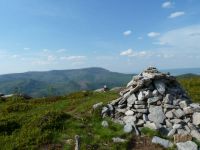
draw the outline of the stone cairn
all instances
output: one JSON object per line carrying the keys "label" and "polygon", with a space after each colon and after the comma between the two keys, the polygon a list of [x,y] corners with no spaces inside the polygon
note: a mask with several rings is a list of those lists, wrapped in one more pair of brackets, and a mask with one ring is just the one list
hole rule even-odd
{"label": "stone cairn", "polygon": [[134,129],[136,134],[139,135],[142,127],[146,127],[150,128],[154,130],[159,130],[161,134],[169,136],[178,135],[188,135],[197,139],[200,140],[200,136],[199,129],[198,125],[200,125],[200,105],[192,102],[175,78],[168,73],[167,74],[159,72],[156,68],[152,67],[151,66],[138,75],[134,76],[132,80],[128,83],[126,88],[120,92],[120,97],[103,107],[101,112],[103,117],[108,116],[112,117],[114,121],[124,125],[124,132],[130,132]]}

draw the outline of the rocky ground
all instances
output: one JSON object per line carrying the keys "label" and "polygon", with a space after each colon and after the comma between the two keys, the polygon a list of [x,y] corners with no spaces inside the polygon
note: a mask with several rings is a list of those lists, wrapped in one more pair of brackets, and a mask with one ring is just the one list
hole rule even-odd
{"label": "rocky ground", "polygon": [[[197,149],[197,145],[191,141],[193,137],[194,138],[200,141],[200,127],[199,129],[200,121],[200,105],[196,103],[192,103],[191,99],[187,95],[175,78],[168,73],[160,73],[157,69],[153,67],[149,67],[141,73],[133,78],[128,84],[124,90],[120,92],[120,97],[114,100],[107,105],[103,107],[101,113],[103,118],[107,116],[111,117],[113,121],[118,123],[124,125],[124,132],[129,133],[135,131],[136,135],[140,135],[141,131],[144,127],[159,131],[161,135],[169,138],[173,137],[174,141],[179,150],[186,149]],[[152,143],[156,143],[161,145],[166,148],[174,146],[170,140],[164,139],[156,136],[152,138]],[[105,122],[101,125],[106,126]]]}

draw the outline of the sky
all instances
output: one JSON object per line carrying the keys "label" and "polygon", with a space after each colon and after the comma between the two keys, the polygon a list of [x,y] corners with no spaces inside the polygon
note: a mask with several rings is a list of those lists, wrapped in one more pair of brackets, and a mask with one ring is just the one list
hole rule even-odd
{"label": "sky", "polygon": [[92,67],[102,67],[116,72],[131,73],[142,70],[149,66],[155,66],[160,69],[183,68],[189,68],[200,67],[200,0],[128,0],[124,1],[120,0],[0,0],[0,74],[13,73],[31,71],[39,71],[69,69]]}

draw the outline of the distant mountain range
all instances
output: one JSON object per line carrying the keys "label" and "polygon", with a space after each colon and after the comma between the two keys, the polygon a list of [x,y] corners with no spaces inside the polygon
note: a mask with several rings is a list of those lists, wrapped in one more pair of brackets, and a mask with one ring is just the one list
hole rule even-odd
{"label": "distant mountain range", "polygon": [[[131,79],[134,74],[126,74],[114,72],[101,68],[94,67],[94,68],[77,69],[69,70],[58,70],[39,72],[32,72],[18,73],[12,74],[0,75],[0,93],[8,94],[13,93],[17,93],[27,94],[33,97],[51,96],[62,95],[77,91],[84,90],[94,90],[102,87],[106,85],[110,88],[119,86],[123,86],[127,84]],[[192,76],[200,73],[200,68],[193,68],[191,69],[180,69],[164,70],[164,72],[169,72],[173,75],[177,75],[186,74],[180,77],[187,77]]]}
{"label": "distant mountain range", "polygon": [[84,69],[62,70],[57,70],[42,72],[32,72],[20,73],[12,74],[0,75],[0,93],[8,94],[17,92],[20,93],[27,94],[33,97],[49,96],[56,95],[62,95],[81,90],[92,90],[96,89],[101,88],[105,85],[111,88],[118,86],[123,86],[132,78],[133,74],[127,74],[112,72],[108,70],[101,68],[86,68]]}
{"label": "distant mountain range", "polygon": [[200,68],[176,68],[178,69],[174,69],[162,70],[161,71],[165,72],[169,72],[173,75],[175,76],[179,75],[188,74],[193,74],[200,75]]}

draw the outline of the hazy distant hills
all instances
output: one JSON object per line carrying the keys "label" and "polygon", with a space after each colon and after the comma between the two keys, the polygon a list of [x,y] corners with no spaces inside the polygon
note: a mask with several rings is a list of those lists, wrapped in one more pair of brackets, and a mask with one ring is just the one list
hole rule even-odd
{"label": "hazy distant hills", "polygon": [[165,72],[169,72],[173,75],[177,76],[178,75],[189,74],[193,74],[200,75],[200,68],[176,68],[178,69],[174,69],[162,70]]}
{"label": "hazy distant hills", "polygon": [[125,74],[113,72],[107,70],[102,68],[87,68],[85,69],[62,70],[57,70],[42,72],[32,72],[20,73],[14,74],[0,75],[0,93],[4,93],[7,94],[17,92],[28,94],[34,97],[46,96],[57,95],[61,95],[76,91],[83,90],[91,90],[103,87],[105,84],[109,87],[122,86],[124,85],[132,78],[133,74]]}
{"label": "hazy distant hills", "polygon": [[[34,97],[48,96],[57,95],[62,95],[81,90],[92,90],[97,89],[102,87],[106,84],[110,88],[118,86],[123,86],[127,84],[130,80],[134,74],[127,74],[112,72],[108,70],[101,68],[86,68],[84,69],[62,70],[57,70],[41,72],[32,72],[20,73],[12,74],[0,75],[0,93],[8,94],[18,92],[30,95]],[[169,72],[174,75],[185,74],[180,77],[188,77],[193,76],[200,73],[200,68],[193,68],[191,69],[180,69],[166,70],[163,72]]]}

